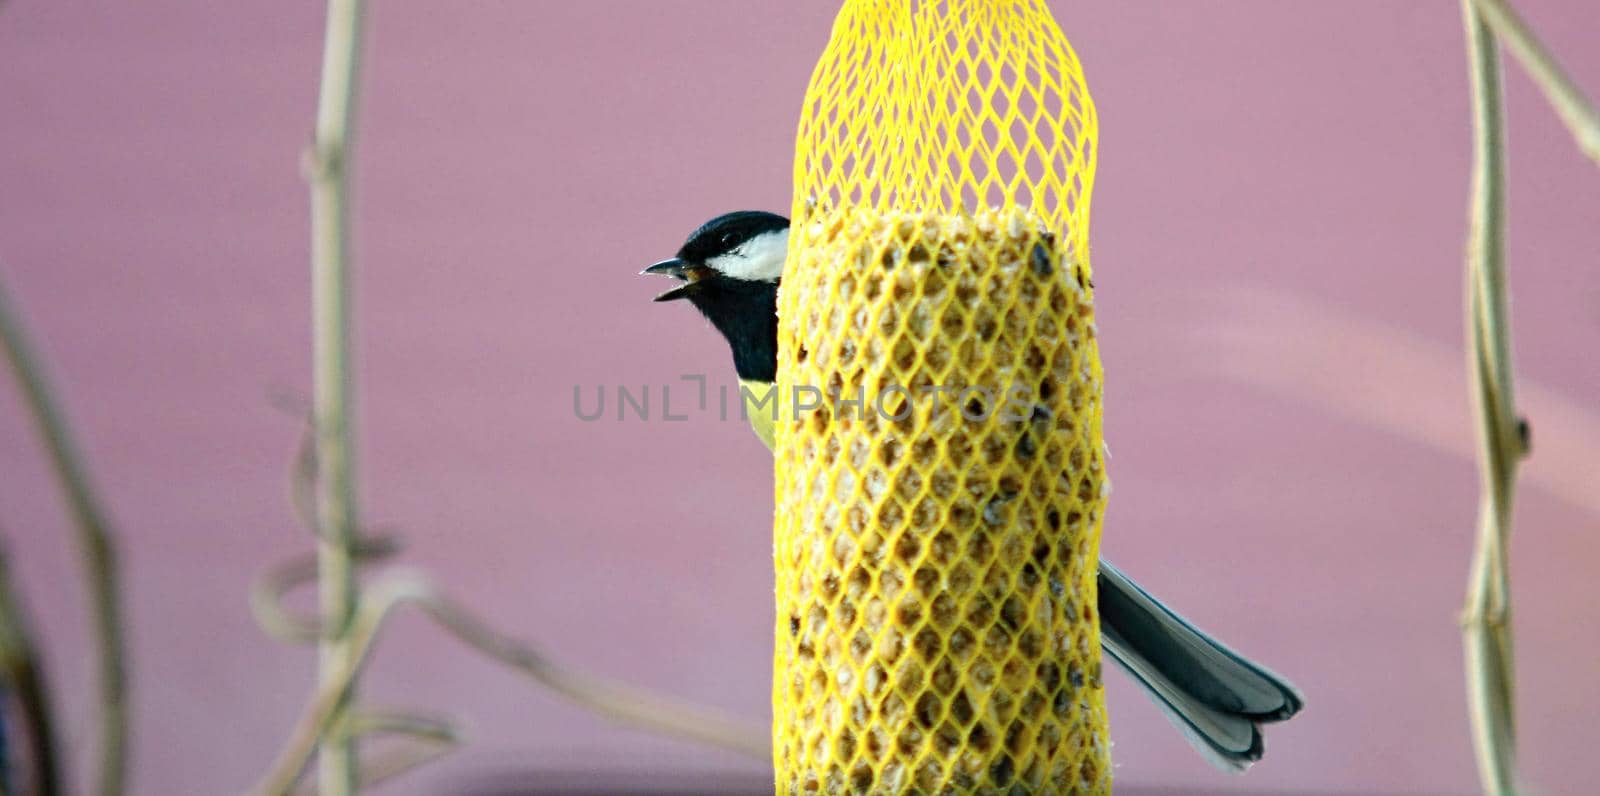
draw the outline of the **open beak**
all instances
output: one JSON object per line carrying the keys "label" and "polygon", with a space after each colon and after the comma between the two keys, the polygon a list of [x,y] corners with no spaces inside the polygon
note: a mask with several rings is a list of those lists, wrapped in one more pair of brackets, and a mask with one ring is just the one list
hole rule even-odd
{"label": "open beak", "polygon": [[677,258],[671,258],[654,264],[643,270],[640,274],[666,275],[683,281],[683,284],[677,286],[656,296],[653,301],[662,302],[686,298],[701,290],[698,282],[710,273],[710,269],[686,263]]}
{"label": "open beak", "polygon": [[677,258],[671,258],[656,263],[641,271],[641,275],[646,274],[664,275],[683,278],[687,266],[683,261]]}

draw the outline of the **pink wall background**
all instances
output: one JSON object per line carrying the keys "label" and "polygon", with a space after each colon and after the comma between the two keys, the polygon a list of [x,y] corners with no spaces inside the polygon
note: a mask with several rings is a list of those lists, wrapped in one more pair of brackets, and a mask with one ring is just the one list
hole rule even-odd
{"label": "pink wall background", "polygon": [[[1461,360],[1460,278],[1469,155],[1464,54],[1455,3],[1061,2],[1052,3],[1086,67],[1103,124],[1093,226],[1114,483],[1104,546],[1123,566],[1217,634],[1292,677],[1310,698],[1304,717],[1270,732],[1268,759],[1242,780],[1211,772],[1122,677],[1109,684],[1120,784],[1274,792],[1467,793],[1474,789],[1455,616],[1465,581],[1477,489]],[[712,213],[745,206],[784,210],[797,102],[831,23],[831,3],[416,2],[374,3],[355,169],[362,475],[367,517],[409,539],[408,562],[428,569],[460,599],[575,665],[766,720],[770,645],[769,460],[739,423],[579,422],[571,411],[572,385],[663,384],[693,371],[732,381],[721,341],[685,307],[651,305],[658,284],[634,275]],[[265,769],[310,688],[314,656],[270,641],[250,621],[245,584],[270,563],[309,548],[286,508],[286,472],[299,427],[269,396],[309,392],[306,201],[296,162],[310,130],[322,32],[318,3],[18,2],[0,10],[0,265],[48,358],[123,537],[136,716],[137,793],[236,793]],[[1517,643],[1525,778],[1548,793],[1584,793],[1600,774],[1593,749],[1600,706],[1600,469],[1600,284],[1600,171],[1582,159],[1527,79],[1510,65],[1511,255],[1517,355],[1536,446],[1516,515]],[[383,793],[438,793],[493,771],[757,772],[740,758],[608,725],[460,649],[422,621],[406,617],[382,645],[364,693],[372,702],[454,710],[475,730],[466,749]],[[85,611],[64,513],[12,389],[0,389],[0,524],[46,644],[75,761],[92,752]],[[1600,93],[1600,11],[1580,0],[1522,0],[1518,4],[1590,91]]]}

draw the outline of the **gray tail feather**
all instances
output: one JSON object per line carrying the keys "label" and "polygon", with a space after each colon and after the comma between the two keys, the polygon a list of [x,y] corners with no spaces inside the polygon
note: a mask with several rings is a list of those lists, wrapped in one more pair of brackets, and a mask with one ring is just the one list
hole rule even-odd
{"label": "gray tail feather", "polygon": [[1302,696],[1282,678],[1240,656],[1183,619],[1102,558],[1099,569],[1098,585],[1102,640],[1104,652],[1133,675],[1201,754],[1223,771],[1243,771],[1263,755],[1262,724],[1287,720],[1303,707]]}

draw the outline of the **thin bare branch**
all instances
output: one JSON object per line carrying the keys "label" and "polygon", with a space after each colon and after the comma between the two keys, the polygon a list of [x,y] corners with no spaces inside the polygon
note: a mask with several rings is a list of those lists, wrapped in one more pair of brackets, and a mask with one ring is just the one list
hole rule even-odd
{"label": "thin bare branch", "polygon": [[395,735],[400,737],[392,747],[365,754],[359,777],[360,786],[364,789],[401,777],[456,750],[461,742],[459,730],[443,719],[402,712],[376,712],[363,709],[352,714],[350,732],[364,740],[374,735]]}
{"label": "thin bare branch", "polygon": [[1600,112],[1568,75],[1555,58],[1507,0],[1472,0],[1479,19],[1506,45],[1546,96],[1548,102],[1568,128],[1580,150],[1600,165]]}
{"label": "thin bare branch", "polygon": [[1466,315],[1473,402],[1477,416],[1481,492],[1476,545],[1462,621],[1469,704],[1481,784],[1486,795],[1513,794],[1516,787],[1514,701],[1508,548],[1517,461],[1525,455],[1525,436],[1515,408],[1505,270],[1505,183],[1504,120],[1500,61],[1495,39],[1478,10],[1481,0],[1462,0],[1473,93],[1475,159],[1466,272]]}
{"label": "thin bare branch", "polygon": [[0,282],[0,339],[26,405],[43,441],[72,516],[91,608],[98,674],[98,710],[99,756],[97,792],[103,796],[117,796],[125,790],[127,765],[126,730],[128,721],[127,688],[119,598],[119,574],[111,527],[91,485],[86,468],[62,412],[4,287]]}
{"label": "thin bare branch", "polygon": [[654,731],[720,746],[765,760],[770,756],[766,731],[724,716],[721,712],[561,668],[536,647],[496,631],[479,618],[442,596],[421,576],[392,570],[379,578],[366,591],[351,631],[352,656],[336,677],[324,682],[303,712],[288,742],[254,793],[273,796],[291,791],[319,741],[340,718],[338,709],[384,624],[398,606],[414,605],[460,641],[607,718]]}
{"label": "thin bare branch", "polygon": [[13,586],[7,554],[0,549],[0,681],[16,698],[28,738],[28,759],[31,769],[29,784],[37,796],[55,796],[63,791],[63,785],[57,763],[53,708],[30,623]]}
{"label": "thin bare branch", "polygon": [[[311,206],[314,389],[313,409],[317,448],[316,527],[318,531],[321,612],[328,634],[321,644],[319,678],[324,684],[350,665],[353,654],[348,628],[359,606],[353,549],[359,527],[355,481],[351,351],[348,186],[352,122],[364,3],[360,0],[328,0],[321,80],[314,139],[306,164]],[[354,744],[340,733],[325,735],[319,757],[320,792],[326,796],[345,796],[356,791],[358,766]],[[343,688],[340,711],[354,689]]]}

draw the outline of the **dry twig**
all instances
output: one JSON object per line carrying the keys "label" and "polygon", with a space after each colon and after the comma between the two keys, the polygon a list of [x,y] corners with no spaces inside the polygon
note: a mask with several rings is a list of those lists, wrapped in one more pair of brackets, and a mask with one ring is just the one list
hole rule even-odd
{"label": "dry twig", "polygon": [[[349,273],[348,242],[348,171],[355,86],[360,53],[363,0],[329,0],[315,136],[306,162],[311,201],[314,387],[313,410],[317,449],[316,492],[321,611],[327,634],[321,643],[319,680],[326,685],[339,671],[349,668],[354,655],[349,630],[359,602],[353,551],[359,526],[354,478]],[[324,735],[319,757],[320,792],[326,796],[345,796],[357,790],[358,767],[353,741],[340,731]],[[336,711],[342,711],[352,689],[343,687]]]}
{"label": "dry twig", "polygon": [[91,606],[98,672],[99,751],[98,794],[116,796],[124,791],[126,776],[127,681],[124,663],[124,644],[119,616],[118,569],[112,531],[92,487],[77,446],[2,283],[0,287],[0,340],[29,411],[49,454],[53,468],[73,518]]}
{"label": "dry twig", "polygon": [[1474,405],[1477,414],[1481,492],[1476,546],[1462,621],[1470,708],[1481,783],[1487,794],[1514,794],[1516,785],[1513,671],[1508,550],[1516,465],[1525,453],[1526,429],[1517,416],[1514,402],[1505,273],[1505,162],[1501,67],[1495,40],[1479,14],[1475,0],[1462,0],[1473,92],[1475,158],[1466,277],[1466,311]]}
{"label": "dry twig", "polygon": [[[370,752],[364,751],[361,769],[358,776],[359,786],[364,789],[401,777],[455,750],[461,742],[460,730],[446,720],[404,711],[374,711],[362,708],[352,712],[348,729],[354,737],[365,739],[371,736],[384,735],[399,735],[398,747]],[[315,790],[303,789],[307,796],[314,796]]]}
{"label": "dry twig", "polygon": [[[303,712],[288,742],[254,793],[268,795],[286,793],[294,786],[317,744],[339,719],[339,711],[377,636],[396,608],[410,603],[461,642],[543,684],[571,700],[613,720],[738,751],[765,760],[770,754],[765,730],[746,725],[698,705],[662,697],[557,666],[541,650],[495,630],[472,613],[444,597],[423,576],[393,570],[381,576],[366,591],[349,635],[352,654],[345,667],[323,683]],[[293,588],[294,582],[265,583],[256,590],[261,594],[284,595]],[[277,571],[283,575],[303,574],[305,567],[286,566]],[[279,624],[305,626],[305,620],[276,620]]]}
{"label": "dry twig", "polygon": [[1557,114],[1567,126],[1581,151],[1594,161],[1600,164],[1600,112],[1571,79],[1554,57],[1506,0],[1471,0],[1479,23],[1486,25],[1519,61],[1542,91]]}
{"label": "dry twig", "polygon": [[[15,694],[27,735],[31,772],[29,783],[37,796],[54,796],[63,790],[56,758],[56,740],[53,725],[54,714],[30,623],[13,587],[7,554],[0,549],[0,683]],[[8,783],[0,782],[0,789]]]}

